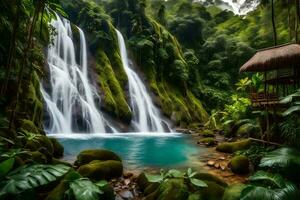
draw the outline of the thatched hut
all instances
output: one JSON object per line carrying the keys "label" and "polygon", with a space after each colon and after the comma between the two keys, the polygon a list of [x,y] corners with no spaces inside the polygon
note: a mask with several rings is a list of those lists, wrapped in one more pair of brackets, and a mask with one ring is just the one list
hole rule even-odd
{"label": "thatched hut", "polygon": [[263,92],[251,90],[251,98],[254,106],[276,106],[279,102],[279,97],[287,95],[291,92],[299,85],[300,65],[300,44],[286,44],[282,45],[259,50],[256,53],[253,57],[240,68],[240,72],[258,72],[264,74],[264,87]]}

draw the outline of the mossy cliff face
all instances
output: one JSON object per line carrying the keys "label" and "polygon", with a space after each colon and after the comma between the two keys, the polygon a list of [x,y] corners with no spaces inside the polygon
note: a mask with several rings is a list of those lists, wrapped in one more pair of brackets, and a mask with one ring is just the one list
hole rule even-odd
{"label": "mossy cliff face", "polygon": [[164,114],[172,119],[178,125],[185,126],[195,121],[200,122],[206,121],[208,116],[201,103],[188,88],[188,79],[191,74],[190,66],[185,59],[180,45],[175,37],[168,32],[165,28],[153,19],[145,14],[145,9],[146,5],[142,1],[133,0],[121,2],[117,1],[112,1],[106,5],[107,12],[109,12],[114,19],[114,23],[121,27],[121,31],[126,34],[128,41],[128,46],[132,53],[137,65],[141,68],[145,75],[150,88],[158,98],[157,104],[161,107]]}
{"label": "mossy cliff face", "polygon": [[101,94],[102,105],[102,109],[109,113],[113,116],[127,123],[131,121],[131,111],[126,98],[127,77],[122,64],[118,45],[118,41],[115,29],[110,21],[110,17],[106,15],[102,8],[91,1],[80,0],[76,0],[71,2],[67,1],[62,1],[62,4],[72,23],[77,24],[83,29],[86,35],[89,49],[91,54],[89,60],[89,64],[93,69],[95,73],[94,77],[95,81],[99,87],[99,94]]}

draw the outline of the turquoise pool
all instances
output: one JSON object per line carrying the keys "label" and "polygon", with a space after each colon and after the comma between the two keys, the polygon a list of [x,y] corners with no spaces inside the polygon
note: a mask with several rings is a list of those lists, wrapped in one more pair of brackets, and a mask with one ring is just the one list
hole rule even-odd
{"label": "turquoise pool", "polygon": [[205,150],[191,141],[190,137],[181,134],[173,133],[119,133],[117,134],[54,134],[49,136],[55,137],[63,144],[65,151],[64,159],[70,161],[74,161],[79,152],[86,149],[92,149],[103,148],[111,150],[120,155],[124,161],[126,167],[134,169],[143,168],[184,167],[191,164],[200,153]]}

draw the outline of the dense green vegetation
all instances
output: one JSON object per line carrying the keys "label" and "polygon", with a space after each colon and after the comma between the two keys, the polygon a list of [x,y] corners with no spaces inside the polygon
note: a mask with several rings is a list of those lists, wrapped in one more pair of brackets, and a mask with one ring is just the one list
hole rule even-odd
{"label": "dense green vegetation", "polygon": [[[0,199],[78,199],[89,200],[104,199],[109,200],[115,198],[113,189],[106,181],[122,177],[124,168],[122,159],[114,153],[106,150],[87,150],[80,153],[73,165],[59,160],[63,155],[64,149],[57,140],[46,136],[43,127],[44,102],[40,90],[41,79],[47,80],[48,72],[46,66],[46,50],[55,32],[49,24],[56,14],[66,17],[71,21],[74,34],[74,40],[78,42],[79,35],[76,26],[80,26],[86,32],[89,55],[89,62],[101,101],[101,109],[118,121],[129,125],[132,117],[128,95],[128,80],[121,61],[116,28],[123,33],[132,61],[145,79],[156,105],[161,109],[164,115],[172,120],[176,126],[196,130],[201,138],[198,142],[211,146],[216,146],[217,151],[232,154],[228,167],[235,174],[250,175],[248,183],[228,186],[223,180],[206,173],[193,172],[190,168],[185,172],[172,169],[159,175],[143,173],[136,180],[143,196],[149,200],[160,199],[164,200],[237,199],[297,199],[300,194],[299,187],[300,147],[299,90],[280,100],[286,105],[285,109],[275,110],[254,110],[248,95],[249,88],[254,88],[258,91],[263,91],[263,74],[240,74],[239,69],[258,49],[290,42],[298,42],[298,33],[299,9],[298,1],[272,1],[273,5],[266,1],[262,1],[258,8],[245,16],[238,16],[214,6],[206,7],[191,0],[109,0],[105,1],[95,0],[13,0],[0,3],[0,192]],[[217,144],[216,135],[231,140]],[[272,6],[276,14],[272,24]]]}

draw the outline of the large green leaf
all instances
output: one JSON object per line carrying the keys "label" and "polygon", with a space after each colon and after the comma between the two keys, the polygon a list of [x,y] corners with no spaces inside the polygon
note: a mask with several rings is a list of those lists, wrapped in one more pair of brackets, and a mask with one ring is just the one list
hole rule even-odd
{"label": "large green leaf", "polygon": [[249,178],[249,179],[252,183],[253,181],[258,182],[267,182],[271,185],[269,186],[275,186],[279,188],[281,188],[285,186],[285,181],[283,177],[281,175],[277,174],[273,174],[263,171],[259,171]]}
{"label": "large green leaf", "polygon": [[172,169],[168,171],[168,175],[175,178],[184,178],[185,174],[185,173],[178,170]]}
{"label": "large green leaf", "polygon": [[56,165],[46,165],[37,164],[33,165],[26,165],[19,168],[15,170],[7,175],[5,180],[1,181],[1,185],[3,185],[3,187],[0,192],[0,198],[2,195],[11,194],[19,194],[27,190],[33,189],[43,185],[45,185],[56,180],[64,175],[68,172],[70,168],[69,166],[61,165],[62,164]]}
{"label": "large green leaf", "polygon": [[146,177],[149,182],[154,183],[159,183],[163,181],[164,177],[161,175],[147,174],[145,174]]}
{"label": "large green leaf", "polygon": [[100,194],[103,194],[103,191],[96,185],[88,179],[81,178],[72,182],[71,181],[70,188],[76,200],[98,200]]}
{"label": "large green leaf", "polygon": [[300,105],[294,105],[296,106],[292,106],[287,109],[287,110],[282,113],[283,116],[287,116],[297,111],[300,111]]}
{"label": "large green leaf", "polygon": [[7,159],[1,162],[0,165],[0,178],[7,174],[13,167],[15,160],[14,158],[10,158],[8,159]]}
{"label": "large green leaf", "polygon": [[272,189],[268,187],[259,186],[253,185],[249,185],[242,191],[241,196],[241,200],[297,200],[299,196],[299,191],[297,187],[293,184],[289,183],[287,183],[284,188]]}
{"label": "large green leaf", "polygon": [[208,185],[203,181],[195,178],[191,178],[190,180],[192,184],[198,187],[208,187]]}
{"label": "large green leaf", "polygon": [[277,149],[271,152],[270,152],[263,157],[259,166],[261,167],[282,168],[295,168],[293,167],[299,168],[300,166],[300,155],[298,151],[294,149],[285,147],[283,148]]}

